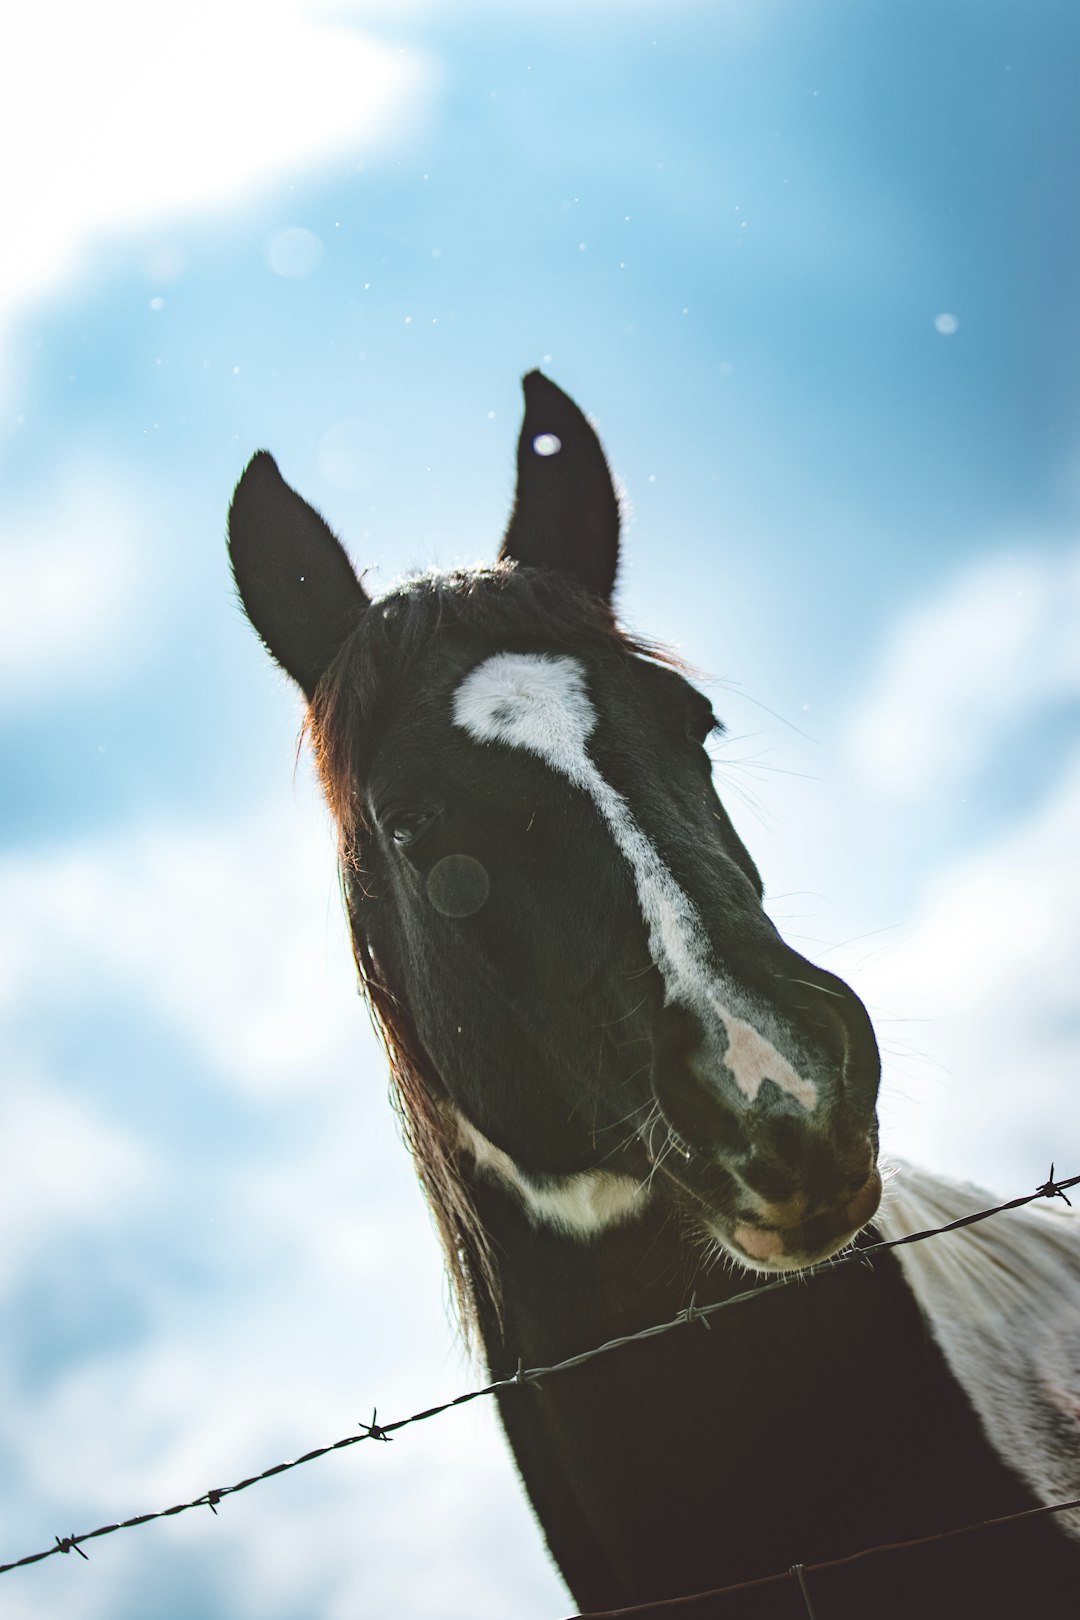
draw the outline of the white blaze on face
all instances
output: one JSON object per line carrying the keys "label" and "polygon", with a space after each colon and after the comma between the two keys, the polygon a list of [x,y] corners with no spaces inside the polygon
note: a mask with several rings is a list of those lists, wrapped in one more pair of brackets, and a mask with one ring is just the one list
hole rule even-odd
{"label": "white blaze on face", "polygon": [[734,1012],[735,996],[710,964],[707,938],[698,913],[636,823],[625,799],[600,775],[585,746],[596,724],[596,713],[587,694],[582,666],[569,656],[497,653],[474,668],[454,693],[453,720],[478,742],[504,744],[536,755],[589,795],[631,868],[654,959],[664,979],[668,1001],[687,1006],[699,1016],[708,1038],[719,1023],[727,1040],[719,1056],[748,1102],[753,1102],[765,1078],[795,1098],[806,1110],[814,1109],[817,1099],[816,1084],[800,1075],[767,1036],[772,1017],[758,1008],[754,1024]]}

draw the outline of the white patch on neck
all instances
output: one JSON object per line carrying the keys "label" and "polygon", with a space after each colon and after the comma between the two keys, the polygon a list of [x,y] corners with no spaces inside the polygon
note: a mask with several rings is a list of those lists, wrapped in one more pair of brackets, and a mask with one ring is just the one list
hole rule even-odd
{"label": "white patch on neck", "polygon": [[[894,1251],[906,1280],[953,1373],[977,1411],[987,1437],[1003,1461],[1045,1504],[1080,1497],[1080,1213],[1053,1205],[1030,1205],[923,1243],[903,1246]],[[873,1225],[888,1239],[948,1223],[998,1202],[984,1191],[900,1163],[887,1188]],[[1080,1509],[1055,1516],[1056,1522],[1080,1539]]]}
{"label": "white patch on neck", "polygon": [[473,668],[454,695],[454,721],[480,743],[499,743],[534,753],[590,796],[632,871],[653,957],[665,982],[668,1000],[691,1008],[701,1020],[707,1039],[719,1022],[726,1036],[724,1053],[717,1054],[750,1104],[767,1078],[810,1111],[817,1105],[817,1085],[797,1072],[768,1036],[773,1017],[764,1009],[755,1008],[752,1023],[734,1011],[741,997],[722,981],[710,964],[707,937],[698,913],[636,823],[625,799],[602,777],[586,750],[597,717],[586,691],[582,665],[568,656],[498,653]]}
{"label": "white patch on neck", "polygon": [[460,1141],[481,1170],[514,1191],[535,1224],[554,1228],[565,1235],[585,1240],[605,1229],[625,1222],[642,1213],[650,1197],[649,1191],[633,1177],[600,1170],[587,1171],[539,1183],[527,1176],[502,1149],[497,1148],[459,1111],[457,1118]]}

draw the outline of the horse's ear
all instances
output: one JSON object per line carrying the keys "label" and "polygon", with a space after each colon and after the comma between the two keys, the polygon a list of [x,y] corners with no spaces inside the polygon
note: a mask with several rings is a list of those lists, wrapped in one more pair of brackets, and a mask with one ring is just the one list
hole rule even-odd
{"label": "horse's ear", "polygon": [[563,571],[606,600],[610,599],[617,570],[619,542],[619,503],[600,441],[582,412],[568,395],[537,370],[524,376],[525,413],[518,448],[516,501],[499,556],[522,564]]}
{"label": "horse's ear", "polygon": [[319,514],[282,479],[274,459],[263,450],[253,457],[236,487],[229,513],[229,551],[234,578],[246,614],[272,656],[298,684],[310,701],[327,666],[370,603],[342,546]]}

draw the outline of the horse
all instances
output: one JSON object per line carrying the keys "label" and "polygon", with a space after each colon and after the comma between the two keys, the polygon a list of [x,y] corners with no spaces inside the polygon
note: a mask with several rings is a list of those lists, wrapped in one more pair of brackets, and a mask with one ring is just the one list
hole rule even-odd
{"label": "horse", "polygon": [[[570,397],[537,371],[526,376],[513,511],[494,565],[416,576],[372,600],[331,529],[260,450],[239,479],[228,518],[231,567],[247,619],[307,702],[306,730],[339,836],[340,870],[359,979],[387,1053],[404,1134],[437,1225],[461,1322],[498,1380],[749,1290],[754,1297],[711,1321],[635,1342],[554,1379],[511,1383],[498,1394],[502,1424],[549,1549],[580,1609],[609,1611],[742,1584],[740,1593],[672,1611],[763,1620],[807,1612],[795,1581],[746,1586],[778,1572],[909,1539],[925,1545],[816,1571],[803,1582],[821,1620],[953,1612],[1009,1617],[1080,1591],[1080,1521],[1033,1515],[995,1530],[925,1541],[959,1525],[1025,1512],[1078,1481],[1077,1226],[1065,1212],[1013,1217],[1008,1239],[987,1227],[913,1249],[862,1251],[932,1207],[945,1217],[976,1206],[949,1182],[900,1173],[901,1205],[883,1203],[876,1106],[881,1067],[871,1019],[851,987],[791,949],[765,912],[761,876],[718,798],[705,742],[721,723],[676,656],[622,627],[612,605],[620,546],[620,503],[599,436]],[[1033,1286],[1058,1312],[1042,1350],[1032,1350]],[[796,1272],[799,1286],[767,1286]]]}

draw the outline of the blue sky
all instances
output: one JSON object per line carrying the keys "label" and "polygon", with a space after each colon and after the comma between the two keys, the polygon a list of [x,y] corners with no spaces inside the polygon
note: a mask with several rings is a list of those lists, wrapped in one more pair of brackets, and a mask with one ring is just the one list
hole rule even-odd
{"label": "blue sky", "polygon": [[[59,0],[34,12],[0,71],[0,127],[19,158],[0,183],[0,712],[6,764],[0,859],[0,1389],[0,1562],[116,1516],[177,1500],[349,1431],[360,1418],[414,1409],[472,1380],[448,1325],[434,1242],[385,1100],[385,1076],[353,987],[325,818],[295,747],[301,712],[233,605],[222,543],[227,498],[248,456],[262,444],[345,537],[376,589],[408,568],[491,557],[508,509],[522,372],[539,363],[595,416],[630,502],[621,606],[631,625],[673,641],[705,673],[731,738],[716,749],[720,787],[765,875],[773,914],[805,951],[852,978],[874,1011],[887,1060],[883,1117],[892,1150],[1012,1192],[1079,1164],[1080,598],[1075,67],[1080,21],[1072,5],[842,0],[547,4],[192,4],[183,17],[109,0],[89,13]],[[472,1407],[377,1450],[360,1448],[201,1514],[96,1543],[89,1566],[69,1557],[3,1578],[6,1614],[76,1620],[200,1617],[553,1617],[566,1611],[490,1416]]]}

